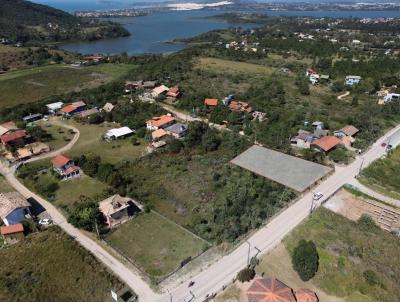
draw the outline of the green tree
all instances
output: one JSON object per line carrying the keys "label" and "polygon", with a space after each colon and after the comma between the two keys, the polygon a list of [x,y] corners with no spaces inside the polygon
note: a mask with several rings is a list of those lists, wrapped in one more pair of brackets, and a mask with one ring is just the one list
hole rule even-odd
{"label": "green tree", "polygon": [[203,135],[202,140],[202,147],[203,147],[205,151],[213,151],[217,150],[221,142],[221,141],[216,130],[214,129],[208,129],[206,133]]}
{"label": "green tree", "polygon": [[243,269],[238,273],[237,278],[240,282],[247,282],[251,280],[255,277],[255,270],[247,267]]}
{"label": "green tree", "polygon": [[96,202],[89,200],[84,200],[79,203],[70,213],[68,218],[68,222],[79,228],[89,231],[94,231],[96,228],[96,224],[101,227],[102,219],[102,215],[100,211]]}
{"label": "green tree", "polygon": [[171,139],[168,145],[168,151],[176,154],[180,152],[183,147],[184,147],[182,142],[180,140],[176,139],[172,138],[174,139]]}
{"label": "green tree", "polygon": [[307,281],[313,278],[318,269],[319,261],[319,257],[317,249],[313,241],[300,240],[297,246],[293,251],[292,260],[293,269],[298,273],[300,277],[303,281]]}

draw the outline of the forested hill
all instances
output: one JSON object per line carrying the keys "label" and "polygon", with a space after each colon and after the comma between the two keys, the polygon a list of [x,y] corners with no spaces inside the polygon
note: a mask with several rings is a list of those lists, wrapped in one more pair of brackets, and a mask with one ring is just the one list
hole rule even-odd
{"label": "forested hill", "polygon": [[0,0],[0,39],[5,38],[14,41],[29,42],[75,40],[94,40],[122,36],[129,34],[122,26],[116,23],[81,19],[61,10],[56,9],[49,6],[38,4],[23,0]]}

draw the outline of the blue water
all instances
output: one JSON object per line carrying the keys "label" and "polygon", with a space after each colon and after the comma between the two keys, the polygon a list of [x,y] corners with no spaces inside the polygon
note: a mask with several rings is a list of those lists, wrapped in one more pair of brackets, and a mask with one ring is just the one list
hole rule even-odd
{"label": "blue water", "polygon": [[156,53],[164,53],[177,51],[186,47],[185,45],[169,44],[164,42],[179,38],[185,38],[192,37],[210,30],[241,26],[243,28],[250,28],[255,26],[251,24],[239,24],[216,20],[201,18],[204,17],[215,15],[216,11],[176,11],[162,12],[140,17],[133,17],[110,19],[109,20],[120,22],[131,34],[131,36],[108,40],[104,40],[91,42],[81,42],[69,43],[61,46],[68,51],[74,51],[85,54],[92,53],[115,54],[125,52],[129,54]]}

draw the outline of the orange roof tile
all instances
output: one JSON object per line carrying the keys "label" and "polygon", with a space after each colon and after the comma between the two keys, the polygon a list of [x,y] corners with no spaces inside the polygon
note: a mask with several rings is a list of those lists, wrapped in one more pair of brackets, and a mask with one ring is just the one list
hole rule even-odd
{"label": "orange roof tile", "polygon": [[1,227],[0,230],[1,235],[6,235],[10,234],[19,233],[24,231],[24,228],[22,224],[20,223],[18,224],[17,224],[6,226]]}
{"label": "orange roof tile", "polygon": [[296,302],[295,297],[291,288],[286,285],[282,282],[275,278],[262,279],[258,278],[260,279],[255,279],[249,288],[246,294],[249,302]]}
{"label": "orange roof tile", "polygon": [[152,138],[155,139],[160,138],[168,134],[167,133],[164,129],[158,129],[152,132]]}
{"label": "orange roof tile", "polygon": [[175,118],[171,116],[167,115],[163,115],[163,116],[158,117],[154,117],[150,120],[146,122],[149,123],[153,126],[156,127],[161,127],[164,125],[168,124],[173,121],[175,121]]}
{"label": "orange roof tile", "polygon": [[312,290],[304,288],[300,288],[302,289],[297,290],[295,294],[297,302],[318,302],[319,300],[316,294]]}
{"label": "orange roof tile", "polygon": [[19,139],[26,137],[26,135],[27,135],[25,130],[19,130],[9,133],[7,133],[1,136],[1,141],[5,144],[16,140]]}
{"label": "orange roof tile", "polygon": [[75,106],[71,105],[68,105],[64,107],[63,106],[62,111],[66,113],[70,113],[76,110],[77,108]]}
{"label": "orange roof tile", "polygon": [[338,138],[334,136],[324,136],[319,139],[315,140],[312,144],[317,146],[326,152],[330,150],[336,146],[341,143],[341,140]]}
{"label": "orange roof tile", "polygon": [[6,122],[1,124],[0,125],[1,126],[8,129],[17,129],[16,123],[12,121],[8,121],[10,122]]}
{"label": "orange roof tile", "polygon": [[204,104],[207,106],[217,106],[218,102],[218,99],[208,98],[207,97],[204,101]]}
{"label": "orange roof tile", "polygon": [[52,159],[52,163],[54,167],[59,168],[60,168],[65,165],[70,161],[73,160],[67,156],[63,154],[61,154]]}

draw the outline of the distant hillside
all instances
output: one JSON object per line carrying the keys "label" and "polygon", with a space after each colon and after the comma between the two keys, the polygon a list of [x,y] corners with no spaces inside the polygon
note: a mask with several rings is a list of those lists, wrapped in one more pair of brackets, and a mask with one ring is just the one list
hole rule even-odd
{"label": "distant hillside", "polygon": [[95,40],[105,38],[124,36],[129,34],[120,24],[109,22],[103,22],[96,20],[89,20],[81,19],[61,10],[23,0],[0,0],[0,38],[10,39],[14,41],[29,42],[75,40]]}

